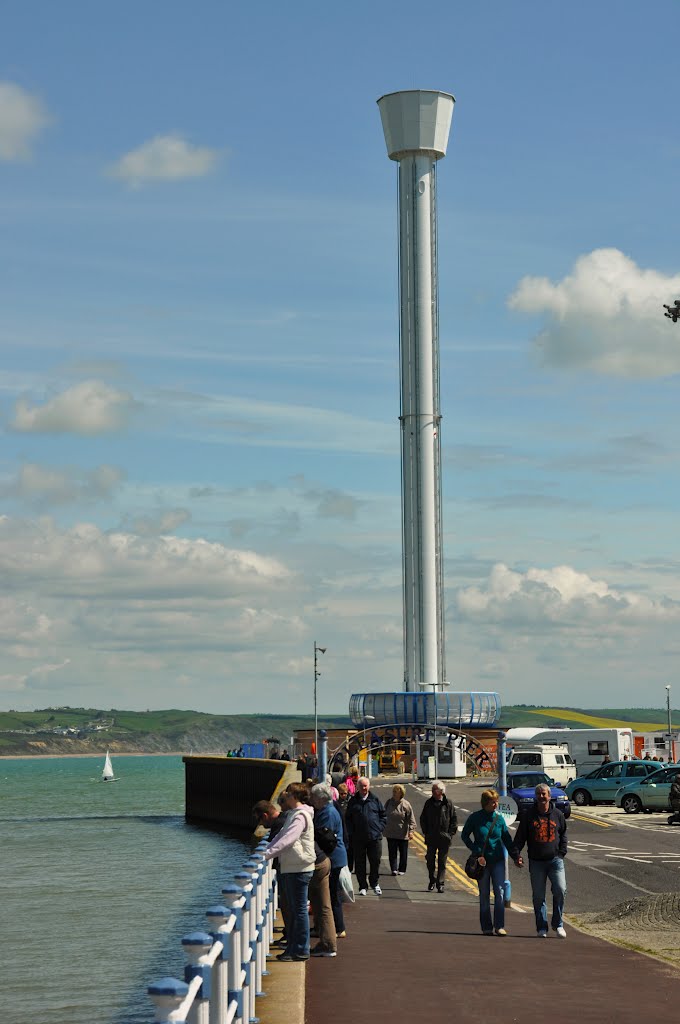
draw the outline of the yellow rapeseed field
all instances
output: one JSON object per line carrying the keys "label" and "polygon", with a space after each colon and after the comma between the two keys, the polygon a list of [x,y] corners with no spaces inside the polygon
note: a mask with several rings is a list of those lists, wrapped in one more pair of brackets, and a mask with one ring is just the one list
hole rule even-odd
{"label": "yellow rapeseed field", "polygon": [[600,728],[630,728],[636,732],[652,732],[667,729],[667,724],[652,723],[648,722],[638,723],[598,717],[567,709],[532,709],[530,713],[554,718],[564,721],[572,721],[589,727]]}

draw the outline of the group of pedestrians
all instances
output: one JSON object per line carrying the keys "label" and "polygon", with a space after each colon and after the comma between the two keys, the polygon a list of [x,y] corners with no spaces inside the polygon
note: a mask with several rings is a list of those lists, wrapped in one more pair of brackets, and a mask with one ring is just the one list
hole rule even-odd
{"label": "group of pedestrians", "polygon": [[[265,857],[276,862],[284,930],[277,959],[284,961],[306,961],[310,956],[337,957],[338,939],[347,937],[343,911],[342,875],[355,868],[359,896],[366,896],[369,888],[381,897],[380,874],[383,836],[387,841],[390,870],[393,876],[406,874],[409,842],[415,831],[415,814],[402,785],[395,785],[385,805],[371,789],[370,780],[354,772],[335,788],[330,783],[292,783],[279,795],[279,806],[262,800],[252,809],[257,822],[270,831]],[[505,851],[519,869],[524,866],[522,851],[526,845],[537,934],[544,939],[549,933],[545,890],[550,880],[553,900],[550,925],[559,937],[566,938],[563,916],[566,883],[564,861],[567,851],[566,819],[552,802],[549,785],[536,786],[534,805],[522,815],[514,839],[498,809],[499,795],[493,788],[482,791],[480,810],[469,815],[460,835],[482,872],[478,880],[480,926],[483,934],[505,936]],[[429,891],[444,892],[448,851],[458,828],[457,813],[443,783],[436,780],[418,818],[425,842]],[[310,931],[308,904],[311,908],[315,927]]]}

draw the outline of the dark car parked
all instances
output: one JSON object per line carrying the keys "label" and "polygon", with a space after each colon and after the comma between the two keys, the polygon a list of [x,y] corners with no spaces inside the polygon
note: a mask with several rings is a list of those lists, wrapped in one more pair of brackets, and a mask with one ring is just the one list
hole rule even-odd
{"label": "dark car parked", "polygon": [[556,785],[548,775],[542,772],[526,771],[511,772],[507,773],[507,792],[518,804],[518,814],[527,809],[533,804],[535,796],[535,789],[538,784],[546,784],[550,786],[551,792],[551,798],[554,802],[556,807],[562,811],[567,819],[570,815],[571,811],[570,803],[563,789]]}

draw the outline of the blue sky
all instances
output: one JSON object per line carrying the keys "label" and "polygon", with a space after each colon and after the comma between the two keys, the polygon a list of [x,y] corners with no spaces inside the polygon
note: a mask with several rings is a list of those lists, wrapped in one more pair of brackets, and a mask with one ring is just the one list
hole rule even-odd
{"label": "blue sky", "polygon": [[326,647],[319,687],[319,711],[343,713],[352,691],[400,689],[402,676],[398,396],[396,167],[386,155],[376,100],[386,91],[435,87],[457,96],[448,155],[438,166],[441,378],[448,678],[455,690],[497,690],[504,701],[601,707],[662,706],[680,648],[679,419],[680,330],[663,317],[662,303],[679,297],[677,67],[668,41],[679,24],[676,3],[525,4],[440,4],[422,11],[395,0],[321,12],[319,5],[116,4],[6,4],[0,53],[0,608],[0,706],[190,707],[218,712],[311,711],[313,640]]}

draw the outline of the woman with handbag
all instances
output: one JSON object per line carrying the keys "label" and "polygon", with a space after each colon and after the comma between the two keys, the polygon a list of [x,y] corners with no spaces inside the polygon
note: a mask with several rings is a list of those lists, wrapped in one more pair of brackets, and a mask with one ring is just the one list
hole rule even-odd
{"label": "woman with handbag", "polygon": [[[466,873],[477,880],[479,894],[481,931],[485,935],[507,936],[504,924],[504,898],[503,885],[505,878],[504,846],[513,857],[513,840],[504,820],[497,812],[499,795],[497,791],[489,789],[481,793],[481,810],[471,813],[463,828],[461,838],[471,852],[465,867]],[[494,908],[492,921],[490,901],[491,885],[494,892]]]}

